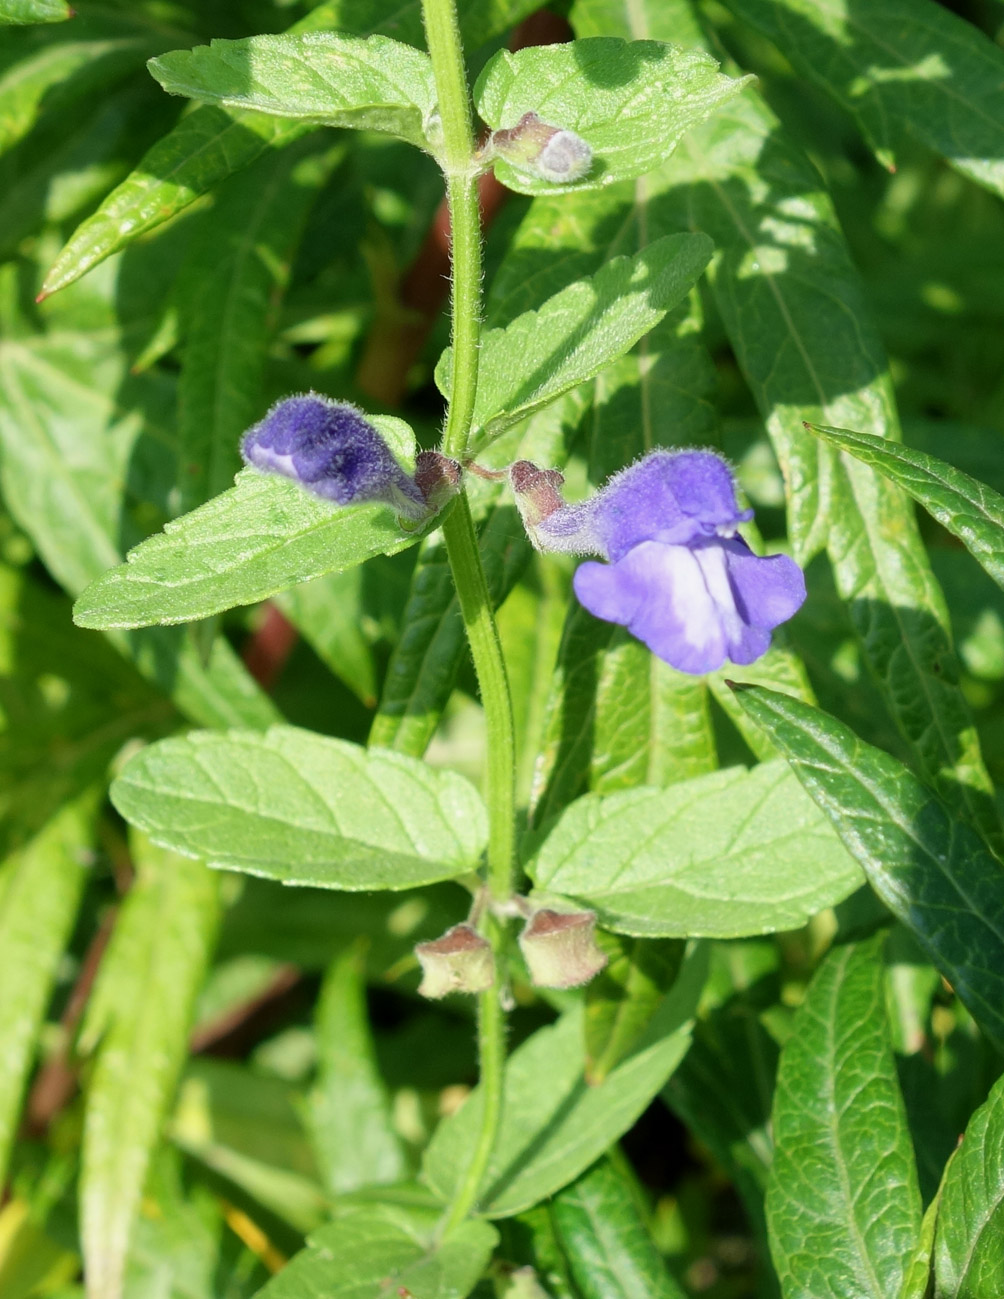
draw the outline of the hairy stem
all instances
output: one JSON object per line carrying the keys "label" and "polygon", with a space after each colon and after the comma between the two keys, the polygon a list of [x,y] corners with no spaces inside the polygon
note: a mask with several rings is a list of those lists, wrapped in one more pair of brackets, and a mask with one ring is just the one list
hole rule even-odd
{"label": "hairy stem", "polygon": [[[442,451],[462,461],[467,449],[476,395],[481,314],[481,241],[471,108],[454,0],[423,0],[423,16],[436,82],[443,136],[441,158],[446,176],[452,240],[452,361],[448,412]],[[447,553],[472,654],[487,725],[487,798],[489,818],[487,877],[490,896],[501,901],[509,896],[513,887],[515,788],[515,752],[513,718],[506,668],[466,493],[462,492],[443,524]],[[478,1037],[482,1122],[468,1166],[462,1174],[445,1219],[445,1231],[462,1221],[476,1205],[479,1190],[492,1153],[500,1121],[505,1050],[505,1017],[496,987],[478,997]],[[489,910],[484,924],[498,960],[505,932]]]}

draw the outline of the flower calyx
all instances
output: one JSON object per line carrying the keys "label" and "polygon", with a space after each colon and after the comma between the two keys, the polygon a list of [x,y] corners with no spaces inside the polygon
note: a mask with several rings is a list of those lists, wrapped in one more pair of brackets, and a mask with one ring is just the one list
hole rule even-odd
{"label": "flower calyx", "polygon": [[420,995],[432,999],[439,999],[451,993],[480,993],[492,987],[495,981],[494,955],[490,943],[469,924],[465,923],[451,927],[441,938],[417,944],[415,951],[424,974],[418,990]]}
{"label": "flower calyx", "polygon": [[588,982],[606,966],[609,957],[598,946],[595,935],[596,915],[592,912],[559,912],[546,907],[533,912],[519,937],[519,944],[533,984],[538,987],[565,989],[580,986]]}

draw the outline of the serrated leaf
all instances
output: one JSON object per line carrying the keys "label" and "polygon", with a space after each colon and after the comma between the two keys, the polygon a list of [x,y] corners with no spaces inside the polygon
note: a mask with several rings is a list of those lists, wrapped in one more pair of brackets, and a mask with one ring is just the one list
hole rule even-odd
{"label": "serrated leaf", "polygon": [[598,942],[608,959],[606,967],[587,985],[585,999],[586,1077],[591,1086],[602,1083],[609,1073],[636,1045],[678,974],[684,954],[684,943],[673,940],[645,940],[614,935],[599,931]]}
{"label": "serrated leaf", "polygon": [[948,531],[958,538],[996,582],[1004,588],[1004,496],[947,463],[925,453],[863,433],[811,425],[812,432],[875,469],[915,499]]}
{"label": "serrated leaf", "polygon": [[86,870],[98,799],[93,789],[64,805],[38,833],[0,866],[0,952],[4,953],[0,974],[0,1058],[5,1063],[0,1073],[0,1183],[5,1182],[8,1158],[15,1136],[23,1091],[58,966],[71,932],[87,875]]}
{"label": "serrated leaf", "polygon": [[540,892],[561,894],[597,911],[601,924],[618,932],[644,936],[735,937],[798,927],[816,912],[845,898],[861,883],[861,873],[839,839],[782,762],[772,762],[751,769],[733,768],[675,784],[664,790],[641,788],[609,795],[587,794],[564,812],[526,869]]}
{"label": "serrated leaf", "polygon": [[[598,1086],[589,1088],[584,1079],[584,1026],[581,1006],[567,1012],[555,1025],[539,1030],[512,1054],[506,1066],[501,1125],[480,1192],[478,1210],[488,1217],[504,1217],[522,1211],[560,1189],[585,1169],[634,1122],[682,1058],[689,1044],[693,1013],[706,973],[706,954],[700,947],[685,960],[680,976],[635,1051]],[[482,1104],[481,1089],[475,1089],[456,1113],[439,1125],[425,1154],[424,1171],[428,1183],[446,1200],[467,1167],[475,1134],[479,1131]]]}
{"label": "serrated leaf", "polygon": [[181,311],[184,340],[178,394],[180,480],[183,509],[191,509],[228,488],[240,467],[239,437],[260,416],[262,377],[267,352],[291,270],[291,264],[312,203],[341,155],[337,145],[322,137],[269,155],[222,187],[203,230],[202,241],[185,267]]}
{"label": "serrated leaf", "polygon": [[[0,348],[0,440],[4,452],[0,480],[10,512],[31,539],[52,575],[73,596],[121,558],[120,545],[140,535],[135,514],[162,516],[160,494],[174,479],[173,451],[169,431],[174,389],[162,376],[131,376],[119,335],[65,330],[51,338],[5,339]],[[279,715],[269,699],[258,689],[228,644],[218,637],[208,664],[203,663],[183,633],[159,630],[128,636],[113,635],[112,642],[192,718],[203,725],[265,726]],[[70,311],[72,296],[63,302]]]}
{"label": "serrated leaf", "polygon": [[781,1056],[773,1113],[775,1151],[767,1192],[767,1212],[772,1254],[786,1299],[842,1299],[849,1294],[882,1299],[897,1292],[921,1224],[921,1206],[914,1158],[886,1020],[881,954],[884,934],[873,939],[833,950],[816,973]]}
{"label": "serrated leaf", "polygon": [[[540,308],[518,317],[503,329],[486,331],[481,340],[478,385],[473,422],[473,446],[484,447],[509,427],[596,374],[605,365],[624,353],[686,296],[711,258],[712,246],[702,234],[678,234],[655,241],[633,257],[614,258],[589,279],[575,283],[547,300]],[[452,354],[448,349],[437,368],[437,383],[447,387]]]}
{"label": "serrated leaf", "polygon": [[889,909],[911,932],[991,1040],[1004,1045],[1004,875],[1000,864],[974,829],[951,816],[942,803],[896,759],[860,740],[841,722],[792,698],[756,687],[740,688],[737,697],[746,711],[769,735],[862,866],[871,886]]}
{"label": "serrated leaf", "polygon": [[[296,583],[353,566],[378,553],[393,554],[415,543],[428,528],[408,534],[399,526],[391,506],[376,503],[338,508],[311,494],[291,480],[247,468],[237,475],[235,486],[198,509],[167,524],[163,530],[129,552],[126,561],[90,584],[74,605],[74,621],[80,626],[103,629],[166,625],[197,620],[233,607],[261,601]],[[372,417],[378,427],[390,422],[389,417]]]}
{"label": "serrated leaf", "polygon": [[263,734],[197,732],[153,744],[132,758],[112,787],[112,799],[123,816],[149,833],[154,841],[223,869],[239,870],[289,883],[351,890],[402,889],[460,875],[475,868],[487,838],[486,815],[478,793],[461,777],[395,753],[370,750],[293,727],[275,726]]}
{"label": "serrated leaf", "polygon": [[959,1148],[951,1158],[941,1187],[934,1246],[935,1299],[989,1299],[1000,1292],[1004,1277],[1004,1079],[999,1080],[967,1125]]}
{"label": "serrated leaf", "polygon": [[73,16],[73,11],[64,0],[0,0],[0,25],[12,25],[59,22],[66,20]]}
{"label": "serrated leaf", "polygon": [[478,1283],[499,1238],[495,1229],[485,1222],[467,1221],[434,1242],[435,1218],[387,1205],[378,1204],[354,1209],[310,1235],[308,1246],[259,1292],[257,1299],[313,1299],[322,1294],[328,1299],[382,1299],[389,1293],[409,1296],[413,1299],[464,1299]]}
{"label": "serrated leaf", "polygon": [[331,126],[387,132],[422,148],[433,149],[432,122],[437,100],[431,63],[426,53],[383,36],[361,38],[326,32],[309,32],[270,36],[257,36],[235,41],[218,40],[190,51],[175,51],[150,61],[150,72],[169,93],[237,109],[245,109]]}
{"label": "serrated leaf", "polygon": [[843,0],[725,0],[731,10],[775,42],[800,75],[825,88],[856,120],[881,161],[891,167],[904,135],[910,135],[945,158],[964,175],[1000,195],[1004,195],[1004,54],[979,28],[931,0],[871,0],[866,4],[848,6]]}
{"label": "serrated leaf", "polygon": [[637,177],[656,168],[669,157],[683,135],[739,92],[749,78],[733,79],[718,73],[718,62],[702,51],[654,41],[627,42],[617,38],[598,37],[554,46],[524,48],[514,53],[502,50],[489,61],[474,87],[477,112],[492,129],[514,127],[525,113],[533,111],[549,125],[574,131],[592,147],[594,162],[583,178],[571,184],[557,184],[497,159],[494,164],[496,176],[508,187],[525,194],[543,194],[590,188]]}
{"label": "serrated leaf", "polygon": [[363,1187],[403,1180],[407,1171],[398,1139],[393,1130],[387,1093],[377,1068],[366,1003],[365,939],[337,957],[325,976],[315,1015],[318,1055],[318,1075],[310,1097],[310,1125],[316,1157],[327,1189],[334,1196]]}
{"label": "serrated leaf", "polygon": [[137,877],[117,919],[113,936],[103,959],[82,1030],[84,1049],[99,1046],[86,1097],[80,1190],[82,1240],[88,1293],[94,1299],[119,1299],[132,1224],[138,1208],[152,1149],[157,1141],[186,1053],[195,1000],[209,960],[219,921],[219,880],[202,866],[149,846],[139,835],[132,838]]}
{"label": "serrated leaf", "polygon": [[683,1299],[684,1292],[672,1278],[639,1213],[636,1197],[623,1174],[608,1157],[556,1196],[550,1207],[551,1219],[575,1283],[584,1299]]}

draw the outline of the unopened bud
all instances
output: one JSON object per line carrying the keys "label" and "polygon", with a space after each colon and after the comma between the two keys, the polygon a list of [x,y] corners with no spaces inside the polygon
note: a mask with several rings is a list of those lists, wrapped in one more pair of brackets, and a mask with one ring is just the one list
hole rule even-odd
{"label": "unopened bud", "polygon": [[591,553],[599,551],[592,527],[593,508],[590,502],[568,505],[563,499],[560,489],[564,481],[563,475],[557,469],[541,469],[529,461],[520,459],[509,467],[509,480],[520,515],[528,536],[535,548],[544,552]]}
{"label": "unopened bud", "polygon": [[422,519],[428,512],[420,489],[398,464],[380,433],[355,406],[314,393],[291,396],[276,403],[259,423],[252,427],[242,439],[241,452],[246,464],[293,479],[310,492],[340,506],[382,500],[410,519]]}
{"label": "unopened bud", "polygon": [[468,924],[461,924],[453,927],[438,939],[418,944],[414,949],[423,970],[423,978],[418,990],[420,995],[434,1000],[453,992],[474,993],[485,991],[494,984],[494,960],[491,945]]}
{"label": "unopened bud", "polygon": [[596,915],[591,912],[560,913],[549,909],[541,909],[532,916],[518,940],[533,983],[538,987],[559,988],[576,987],[589,981],[607,964],[607,957],[597,944],[595,936]]}
{"label": "unopened bud", "polygon": [[433,450],[423,450],[417,454],[415,464],[415,481],[431,512],[439,512],[458,491],[462,480],[462,470],[458,461]]}
{"label": "unopened bud", "polygon": [[526,112],[515,126],[494,131],[490,138],[490,148],[512,166],[556,183],[570,183],[583,177],[592,165],[592,150],[588,143],[572,131],[543,122],[535,112]]}

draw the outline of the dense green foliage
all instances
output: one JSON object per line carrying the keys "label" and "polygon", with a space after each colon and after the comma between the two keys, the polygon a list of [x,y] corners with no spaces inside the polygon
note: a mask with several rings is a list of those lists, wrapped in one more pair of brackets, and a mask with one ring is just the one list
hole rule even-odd
{"label": "dense green foliage", "polygon": [[[476,130],[510,130],[526,112],[583,137],[593,162],[568,182],[472,141],[447,0],[74,0],[0,1],[0,1299],[681,1299],[1000,1299],[1004,1289],[1004,424],[1004,3],[1000,0],[578,0],[456,0]],[[573,501],[655,447],[722,450],[757,518],[745,531],[757,553],[790,553],[805,569],[809,598],[758,663],[687,677],[573,599],[571,556],[533,553],[501,471],[519,458],[562,469]],[[438,444],[475,465],[456,497],[405,523],[378,501],[335,507],[285,478],[240,467],[239,438],[282,395],[313,389],[364,409],[406,472]],[[582,988],[536,986],[516,929],[536,905],[595,914],[606,969]],[[474,998],[421,999],[415,949],[468,920],[482,934],[498,983]],[[453,220],[456,309],[450,328],[444,171]],[[475,232],[480,177],[485,261]]]}

